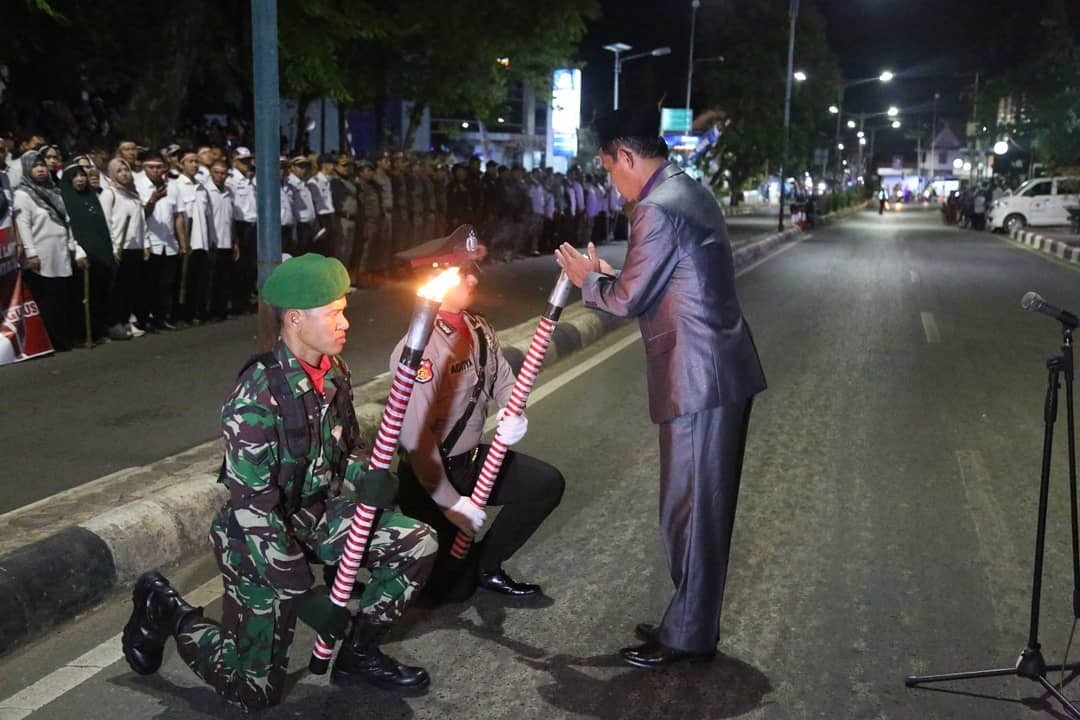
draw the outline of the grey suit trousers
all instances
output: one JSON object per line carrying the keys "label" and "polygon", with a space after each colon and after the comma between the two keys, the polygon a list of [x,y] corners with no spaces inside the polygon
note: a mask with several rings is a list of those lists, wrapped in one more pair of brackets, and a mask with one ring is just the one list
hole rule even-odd
{"label": "grey suit trousers", "polygon": [[659,628],[659,640],[666,646],[690,652],[706,653],[714,651],[719,635],[719,625],[747,431],[753,399],[749,399],[681,416],[659,425],[660,451],[660,527],[675,593],[666,610]]}

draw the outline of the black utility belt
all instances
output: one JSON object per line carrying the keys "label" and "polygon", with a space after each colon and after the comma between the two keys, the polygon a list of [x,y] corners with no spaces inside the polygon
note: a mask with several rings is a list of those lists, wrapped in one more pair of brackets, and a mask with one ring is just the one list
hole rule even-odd
{"label": "black utility belt", "polygon": [[471,450],[454,456],[443,456],[444,467],[448,475],[454,475],[468,471],[474,464],[477,458],[480,448],[477,446]]}

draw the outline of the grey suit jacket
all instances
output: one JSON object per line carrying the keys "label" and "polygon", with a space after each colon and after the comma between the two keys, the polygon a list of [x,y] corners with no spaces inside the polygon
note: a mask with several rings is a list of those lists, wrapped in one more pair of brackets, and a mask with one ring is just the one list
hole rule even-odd
{"label": "grey suit jacket", "polygon": [[591,272],[582,286],[584,304],[623,317],[638,317],[646,353],[650,417],[657,425],[682,415],[744,400],[767,387],[750,330],[735,294],[733,258],[722,212],[712,193],[672,164],[663,169],[646,198],[633,209],[626,262],[617,277]]}

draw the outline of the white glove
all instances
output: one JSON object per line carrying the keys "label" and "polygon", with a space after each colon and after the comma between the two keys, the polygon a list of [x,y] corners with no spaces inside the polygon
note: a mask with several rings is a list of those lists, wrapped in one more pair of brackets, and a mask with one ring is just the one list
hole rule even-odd
{"label": "white glove", "polygon": [[527,431],[528,421],[525,415],[515,415],[504,408],[499,410],[497,415],[498,419],[497,434],[503,442],[508,446],[514,445],[524,437]]}
{"label": "white glove", "polygon": [[486,519],[486,511],[478,506],[467,496],[461,496],[452,507],[446,510],[447,517],[460,529],[470,535],[474,534],[481,529]]}

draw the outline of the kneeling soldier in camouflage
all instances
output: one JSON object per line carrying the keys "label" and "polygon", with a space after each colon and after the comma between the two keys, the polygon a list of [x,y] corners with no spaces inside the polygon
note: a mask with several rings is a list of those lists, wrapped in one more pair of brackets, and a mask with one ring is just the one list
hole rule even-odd
{"label": "kneeling soldier in camouflage", "polygon": [[[311,253],[282,263],[269,277],[262,291],[264,299],[279,311],[281,334],[272,351],[251,360],[222,410],[225,456],[220,479],[229,488],[229,498],[213,521],[210,534],[224,586],[222,622],[204,619],[201,608],[189,606],[158,572],[145,573],[135,585],[133,613],[122,634],[125,660],[137,673],[150,674],[160,668],[165,641],[175,635],[180,658],[225,698],[251,711],[279,703],[283,695],[290,646],[298,617],[326,638],[342,638],[350,621],[349,610],[335,606],[325,594],[315,591],[309,561],[335,565],[341,556],[356,502],[389,509],[395,502],[398,482],[387,471],[369,471],[367,451],[361,447],[348,368],[340,356],[349,324],[344,315],[349,278],[341,262]],[[438,546],[435,532],[426,524],[384,509],[370,539],[363,563],[371,572],[349,635],[333,665],[332,678],[340,683],[359,678],[381,687],[411,690],[426,688],[430,678],[423,668],[402,666],[379,650],[378,643],[431,574]]]}

